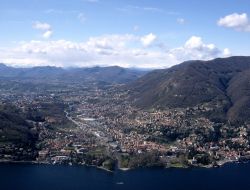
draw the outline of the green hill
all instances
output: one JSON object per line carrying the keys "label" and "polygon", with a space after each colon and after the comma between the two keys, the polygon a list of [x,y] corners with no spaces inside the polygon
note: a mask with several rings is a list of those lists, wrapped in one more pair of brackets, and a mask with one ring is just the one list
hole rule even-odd
{"label": "green hill", "polygon": [[213,112],[209,113],[209,117],[213,118],[226,119],[233,121],[243,121],[250,120],[250,82],[250,57],[238,56],[237,57],[221,58],[208,61],[189,61],[167,69],[153,71],[140,78],[130,85],[131,92],[132,97],[135,101],[136,105],[142,108],[158,108],[162,109],[169,108],[182,108],[193,107],[199,105],[206,105],[213,108]]}
{"label": "green hill", "polygon": [[35,143],[38,137],[36,132],[33,128],[33,126],[26,122],[25,118],[22,112],[18,109],[11,105],[0,105],[0,154],[2,159],[11,157],[12,160],[32,160],[35,156],[36,152],[35,151]]}

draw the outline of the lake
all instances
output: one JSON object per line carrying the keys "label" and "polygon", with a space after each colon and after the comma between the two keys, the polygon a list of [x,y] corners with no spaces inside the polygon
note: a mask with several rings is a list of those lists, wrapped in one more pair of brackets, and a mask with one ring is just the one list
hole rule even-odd
{"label": "lake", "polygon": [[98,190],[102,189],[115,190],[131,189],[142,190],[180,190],[184,189],[201,190],[222,190],[224,189],[229,190],[250,189],[250,163],[245,164],[228,164],[220,168],[204,169],[205,168],[182,169],[171,169],[149,168],[126,171],[116,171],[113,173],[104,171],[93,167],[75,166],[60,166],[28,164],[0,164],[0,189],[3,190],[66,190]]}

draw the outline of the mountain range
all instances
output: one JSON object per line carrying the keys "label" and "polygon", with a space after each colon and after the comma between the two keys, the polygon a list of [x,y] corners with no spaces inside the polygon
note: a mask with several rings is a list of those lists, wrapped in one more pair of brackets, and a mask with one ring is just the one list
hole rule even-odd
{"label": "mountain range", "polygon": [[53,81],[80,82],[97,82],[106,84],[115,83],[127,83],[126,88],[129,89],[131,99],[137,107],[144,109],[149,109],[154,108],[158,109],[187,108],[202,107],[208,110],[204,115],[215,121],[229,121],[233,122],[250,121],[250,57],[246,56],[234,56],[226,58],[219,58],[207,61],[196,60],[184,62],[170,68],[155,70],[149,72],[144,70],[123,68],[118,66],[104,67],[80,68],[69,68],[51,67],[15,68],[0,64],[0,78],[5,80],[12,79],[31,81],[45,81],[49,82]]}
{"label": "mountain range", "polygon": [[207,61],[187,61],[167,69],[157,70],[150,72],[129,85],[131,95],[137,106],[145,109],[152,108],[157,108],[161,109],[170,108],[185,108],[199,106],[203,105],[212,111],[207,115],[211,118],[216,120],[220,119],[232,121],[250,121],[250,57],[244,56],[233,56],[235,57],[223,58],[219,58]]}
{"label": "mountain range", "polygon": [[64,68],[47,66],[43,67],[19,68],[9,67],[4,64],[0,64],[0,77],[7,79],[13,78],[17,79],[34,80],[51,81],[51,80],[73,82],[95,82],[118,83],[125,83],[130,82],[135,80],[147,72],[144,70],[128,68],[124,68],[116,66],[104,67],[79,68]]}

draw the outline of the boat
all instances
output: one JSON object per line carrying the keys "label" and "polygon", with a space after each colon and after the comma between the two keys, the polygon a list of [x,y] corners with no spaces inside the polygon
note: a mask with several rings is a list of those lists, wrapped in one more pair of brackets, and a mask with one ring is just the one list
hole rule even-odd
{"label": "boat", "polygon": [[123,182],[118,182],[115,184],[119,185],[123,185],[125,183]]}

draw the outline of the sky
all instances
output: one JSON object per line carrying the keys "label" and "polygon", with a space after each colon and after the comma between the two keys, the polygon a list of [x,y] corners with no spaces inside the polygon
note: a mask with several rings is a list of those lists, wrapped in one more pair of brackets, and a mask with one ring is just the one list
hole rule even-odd
{"label": "sky", "polygon": [[211,0],[207,1],[193,0],[69,0],[1,0],[0,9],[0,62],[11,66],[22,67],[42,66],[75,67],[107,66],[116,65],[124,67],[153,68],[167,68],[187,60],[207,60],[219,57],[225,57],[237,55],[250,55],[250,0]]}

